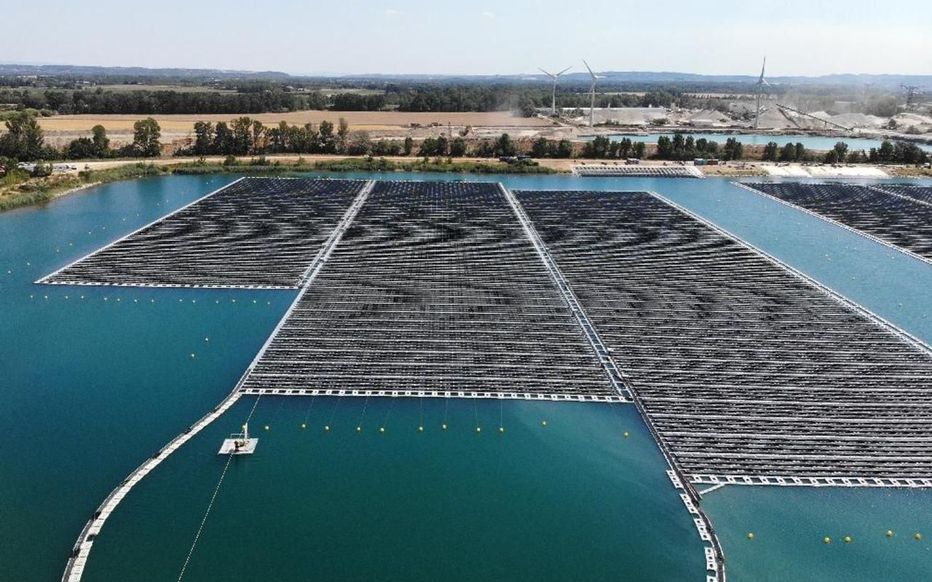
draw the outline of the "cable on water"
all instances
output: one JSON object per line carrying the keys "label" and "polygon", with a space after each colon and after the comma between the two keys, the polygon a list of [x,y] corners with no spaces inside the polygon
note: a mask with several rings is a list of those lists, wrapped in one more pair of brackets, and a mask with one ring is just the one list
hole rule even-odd
{"label": "cable on water", "polygon": [[183,578],[197,544],[205,526],[207,519],[216,499],[221,487],[222,483],[233,458],[233,454],[229,453],[226,463],[209,502],[207,508],[196,533],[193,541],[182,567],[177,580],[181,582]]}
{"label": "cable on water", "polygon": [[382,423],[381,429],[385,429],[387,426],[389,417],[392,411],[395,402],[395,398],[391,398],[389,404],[389,405]]}
{"label": "cable on water", "polygon": [[360,432],[366,414],[368,402],[370,397],[367,393],[364,401],[364,405],[357,423],[357,432]]}

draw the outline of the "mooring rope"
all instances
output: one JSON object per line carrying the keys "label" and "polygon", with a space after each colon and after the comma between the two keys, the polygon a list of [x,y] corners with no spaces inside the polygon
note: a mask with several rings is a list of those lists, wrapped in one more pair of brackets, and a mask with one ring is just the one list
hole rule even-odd
{"label": "mooring rope", "polygon": [[[227,455],[229,456],[212,495],[188,553],[182,567],[177,580],[181,582],[183,578],[197,544],[205,526],[207,519],[217,497],[226,474],[234,456],[232,452]],[[250,421],[263,394],[259,394],[256,399],[244,423],[245,426]]]}
{"label": "mooring rope", "polygon": [[231,463],[233,457],[233,453],[230,453],[214,491],[188,553],[178,577],[178,582],[181,582],[185,573],[197,544],[204,528],[209,514],[217,497],[226,473]]}

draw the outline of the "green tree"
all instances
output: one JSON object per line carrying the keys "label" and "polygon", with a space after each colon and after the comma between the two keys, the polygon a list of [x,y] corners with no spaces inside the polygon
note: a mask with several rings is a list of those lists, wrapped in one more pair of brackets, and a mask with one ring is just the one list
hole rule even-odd
{"label": "green tree", "polygon": [[567,139],[562,139],[558,142],[556,150],[555,157],[562,158],[568,158],[572,157],[573,153],[573,145],[571,141]]}
{"label": "green tree", "polygon": [[672,140],[666,136],[660,136],[658,139],[657,146],[656,157],[660,159],[671,159],[673,155],[674,149]]}
{"label": "green tree", "polygon": [[770,141],[765,147],[762,158],[765,161],[776,161],[778,157],[778,143]]}
{"label": "green tree", "polygon": [[230,153],[237,155],[247,155],[253,150],[253,120],[248,117],[241,117],[232,121],[231,125],[232,139],[232,151]]}
{"label": "green tree", "polygon": [[780,151],[779,160],[785,162],[796,161],[796,147],[791,143],[786,143]]}
{"label": "green tree", "polygon": [[512,156],[516,155],[516,148],[508,133],[503,133],[496,141],[494,147],[494,155],[502,157]]}
{"label": "green tree", "polygon": [[199,121],[194,124],[195,139],[192,148],[193,154],[200,156],[210,154],[214,145],[214,131],[213,124],[209,122]]}
{"label": "green tree", "polygon": [[16,114],[6,121],[7,132],[0,137],[0,156],[11,158],[20,161],[31,161],[42,159],[46,151],[44,145],[44,134],[34,115],[24,111]]}
{"label": "green tree", "polygon": [[111,156],[110,141],[104,126],[97,124],[92,129],[92,137],[91,139],[94,146],[94,157],[103,158]]}
{"label": "green tree", "polygon": [[797,161],[805,161],[807,154],[805,147],[800,141],[795,144],[795,155],[794,159]]}
{"label": "green tree", "polygon": [[337,142],[335,146],[338,151],[343,152],[346,150],[347,138],[349,131],[349,125],[345,118],[341,117],[338,119],[337,134]]}
{"label": "green tree", "polygon": [[447,156],[449,149],[449,145],[448,138],[444,135],[440,135],[436,141],[436,153],[433,155],[442,156]]}
{"label": "green tree", "polygon": [[334,134],[334,125],[330,122],[325,120],[320,123],[318,135],[318,148],[321,153],[334,153],[336,145]]}
{"label": "green tree", "polygon": [[735,138],[728,138],[723,149],[723,158],[726,160],[738,160],[743,158],[743,144]]}
{"label": "green tree", "polygon": [[531,155],[536,158],[540,158],[547,157],[550,153],[550,143],[545,137],[538,137],[532,144]]}
{"label": "green tree", "polygon": [[215,129],[212,149],[212,153],[215,153],[225,155],[229,155],[233,153],[233,134],[226,122],[217,122]]}
{"label": "green tree", "polygon": [[848,150],[848,145],[843,142],[837,142],[833,149],[837,163],[843,163],[846,161]]}
{"label": "green tree", "polygon": [[643,142],[634,142],[632,149],[633,157],[640,159],[644,159],[646,152],[646,144]]}
{"label": "green tree", "polygon": [[413,150],[414,144],[414,140],[409,136],[404,139],[403,151],[405,156],[410,156]]}
{"label": "green tree", "polygon": [[432,137],[426,137],[421,143],[419,151],[419,155],[426,158],[428,157],[437,155],[438,149],[437,139]]}
{"label": "green tree", "polygon": [[82,137],[74,140],[69,143],[65,153],[69,159],[84,159],[97,157],[95,145],[91,139],[86,137]]}
{"label": "green tree", "polygon": [[151,117],[138,121],[134,125],[134,134],[132,150],[136,156],[143,157],[156,157],[160,155],[162,147],[160,141],[161,134],[159,125],[155,119]]}
{"label": "green tree", "polygon": [[461,137],[457,136],[457,137],[453,139],[450,145],[450,153],[449,151],[451,157],[462,157],[466,155],[467,151],[467,145],[465,140]]}

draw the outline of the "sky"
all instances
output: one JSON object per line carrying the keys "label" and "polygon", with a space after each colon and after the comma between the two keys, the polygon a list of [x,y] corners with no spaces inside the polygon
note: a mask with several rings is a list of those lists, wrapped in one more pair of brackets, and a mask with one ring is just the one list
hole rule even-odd
{"label": "sky", "polygon": [[334,1],[280,0],[247,1],[165,0],[146,4],[121,0],[43,0],[39,10],[34,3],[7,1],[0,11],[5,22],[0,39],[0,62],[13,63],[274,70],[297,74],[516,74],[537,72],[537,67],[582,70],[582,57],[600,71],[671,71],[711,74],[756,74],[766,53],[769,75],[816,75],[838,73],[887,73],[932,75],[932,13],[927,0],[843,0],[783,0],[768,2],[749,0],[688,1],[568,0],[344,0]]}

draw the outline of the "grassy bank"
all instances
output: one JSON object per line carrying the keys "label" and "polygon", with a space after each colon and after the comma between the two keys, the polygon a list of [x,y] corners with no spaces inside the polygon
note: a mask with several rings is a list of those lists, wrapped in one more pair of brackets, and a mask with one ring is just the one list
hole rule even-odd
{"label": "grassy bank", "polygon": [[39,178],[31,178],[12,173],[0,181],[0,212],[23,206],[41,204],[73,191],[95,185],[129,179],[170,173],[170,168],[141,163],[103,170],[86,171],[76,174],[62,174]]}

